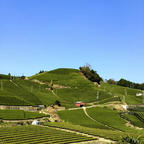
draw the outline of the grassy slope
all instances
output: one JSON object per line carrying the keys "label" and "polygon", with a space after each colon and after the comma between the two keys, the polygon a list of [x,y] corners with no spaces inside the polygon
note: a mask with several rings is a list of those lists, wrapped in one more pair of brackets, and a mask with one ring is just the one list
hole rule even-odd
{"label": "grassy slope", "polygon": [[[121,138],[121,136],[128,135],[138,136],[141,135],[144,139],[144,130],[138,130],[134,128],[128,127],[126,125],[126,121],[119,116],[118,111],[103,107],[97,107],[93,108],[88,108],[87,111],[90,116],[94,119],[103,124],[111,127],[116,129],[110,130],[112,129],[107,129],[107,127],[103,128],[98,125],[97,124],[97,123],[86,117],[82,111],[83,110],[79,110],[67,111],[69,110],[63,111],[59,111],[58,113],[61,118],[66,122],[71,123],[71,125],[75,125],[70,127],[72,127],[72,129],[78,130],[78,125],[83,127],[82,131],[83,130],[85,132],[87,131],[86,129],[89,128],[88,133],[92,131],[93,134],[96,135],[102,136],[101,132],[104,131],[103,136],[106,137],[106,136],[113,139],[117,139],[117,140]],[[68,127],[68,124],[62,123],[64,124],[60,124],[61,127]],[[116,136],[112,136],[111,131],[118,135]],[[99,134],[98,132],[100,127],[101,131]],[[58,126],[59,124],[55,125]],[[85,130],[84,129],[85,126]],[[93,129],[95,130],[92,130]]]}
{"label": "grassy slope", "polygon": [[8,75],[0,74],[0,79],[10,79],[10,76]]}
{"label": "grassy slope", "polygon": [[93,108],[88,108],[87,111],[90,116],[94,119],[107,125],[120,130],[122,131],[126,131],[128,129],[125,125],[126,121],[121,118],[116,110],[114,110],[104,107],[97,107]]}
{"label": "grassy slope", "polygon": [[[111,85],[104,83],[101,84],[101,87],[96,87],[93,83],[86,79],[80,74],[79,70],[73,69],[57,69],[52,71],[46,72],[32,76],[30,79],[37,79],[41,81],[47,82],[51,82],[52,79],[53,83],[67,87],[68,88],[54,89],[54,91],[57,96],[53,95],[53,93],[45,89],[48,88],[48,85],[41,85],[37,83],[33,82],[29,80],[23,80],[16,78],[18,79],[13,80],[13,83],[6,79],[0,79],[1,82],[2,80],[2,87],[0,84],[0,104],[9,105],[35,105],[42,104],[49,105],[53,104],[56,100],[60,100],[61,104],[66,107],[68,108],[70,107],[74,107],[74,103],[77,101],[83,101],[86,103],[92,102],[103,103],[111,101],[116,101],[122,98],[125,93],[125,88],[127,92],[126,101],[129,104],[137,104],[142,102],[142,98],[140,97],[136,97],[135,95],[139,90],[132,89],[114,85]],[[99,99],[97,100],[96,101],[97,95],[99,92]],[[114,96],[118,96],[115,99]]]}
{"label": "grassy slope", "polygon": [[47,115],[34,112],[28,112],[21,110],[0,110],[0,119],[7,120],[21,120],[32,119],[39,118],[47,116]]}
{"label": "grassy slope", "polygon": [[14,127],[2,128],[0,130],[0,144],[36,144],[44,144],[48,143],[51,144],[53,143],[58,144],[75,143],[83,141],[95,140],[95,138],[92,138],[76,134],[62,131],[53,129],[51,128],[35,126],[16,126],[18,127]]}
{"label": "grassy slope", "polygon": [[142,97],[136,97],[136,93],[141,92],[141,90],[128,88],[116,85],[109,84],[103,83],[101,83],[101,87],[100,88],[104,90],[113,95],[118,96],[122,99],[123,99],[123,95],[125,95],[125,100],[127,104],[141,104],[142,102]]}
{"label": "grassy slope", "polygon": [[2,89],[0,89],[0,104],[3,105],[37,105],[42,104],[49,105],[53,104],[56,99],[55,96],[49,91],[45,89],[49,86],[45,85],[41,85],[31,81],[27,80],[16,79],[12,81],[4,79],[5,80],[1,80],[2,82]]}
{"label": "grassy slope", "polygon": [[[54,89],[54,92],[59,96],[57,97],[49,91],[45,89],[48,88],[48,85],[42,85],[33,82],[29,80],[23,80],[17,79],[13,81],[15,84],[6,79],[2,80],[3,85],[3,89],[0,89],[0,104],[13,105],[31,105],[44,104],[48,105],[53,104],[55,100],[59,99],[63,106],[70,107],[74,107],[74,102],[81,100],[87,103],[92,102],[103,103],[113,101],[117,101],[119,96],[121,100],[125,94],[127,104],[139,104],[143,101],[141,97],[136,97],[135,94],[141,90],[138,90],[122,87],[121,86],[111,85],[104,83],[101,84],[101,87],[96,87],[93,83],[86,79],[80,74],[78,70],[72,69],[58,69],[52,71],[32,76],[31,79],[37,79],[41,81],[48,82],[52,80],[54,84],[62,85],[68,88]],[[142,134],[143,136],[144,131],[139,131],[131,128],[127,128],[123,119],[119,118],[117,111],[102,108],[98,109],[93,108],[88,110],[89,115],[100,122],[122,130],[129,134],[133,134],[137,133],[137,135]],[[66,121],[71,122],[75,126],[80,125],[84,128],[95,130],[92,128],[99,128],[98,131],[103,130],[106,134],[109,130],[107,128],[87,118],[84,114],[82,110],[73,111],[65,111],[59,112],[60,117]],[[99,99],[96,101],[97,93],[99,91]],[[112,133],[111,136],[107,134],[109,138],[112,137]],[[119,133],[117,130],[114,132]],[[117,96],[116,98],[113,96]],[[126,94],[127,91],[127,96]]]}
{"label": "grassy slope", "polygon": [[131,114],[124,114],[124,115],[130,122],[132,124],[135,126],[142,128],[144,128],[144,123],[141,121],[135,116]]}
{"label": "grassy slope", "polygon": [[103,137],[109,139],[116,141],[120,140],[122,136],[125,136],[126,134],[127,133],[123,132],[111,130],[106,129],[92,128],[79,125],[74,125],[73,123],[65,122],[61,122],[57,123],[57,122],[52,123],[48,122],[43,124],[46,126],[49,126],[63,128],[72,130],[81,132],[92,135],[97,136]]}
{"label": "grassy slope", "polygon": [[66,122],[69,122],[74,124],[83,126],[92,128],[96,128],[107,129],[109,129],[103,125],[100,124],[94,121],[93,121],[87,117],[83,111],[84,110],[76,110],[68,111],[70,110],[66,110],[64,111],[59,111],[58,113],[61,119],[62,119]]}
{"label": "grassy slope", "polygon": [[61,86],[65,86],[68,88],[56,89],[53,91],[59,96],[62,103],[62,105],[66,106],[67,107],[74,107],[74,103],[77,101],[83,101],[87,103],[96,101],[97,93],[98,90],[99,92],[99,101],[105,99],[114,97],[110,94],[105,91],[104,90],[97,87],[91,82],[83,77],[80,73],[79,70],[73,69],[58,69],[56,70],[55,70],[32,76],[31,79],[37,79],[41,81],[47,82],[51,82],[51,80],[52,80],[54,84],[63,85]]}

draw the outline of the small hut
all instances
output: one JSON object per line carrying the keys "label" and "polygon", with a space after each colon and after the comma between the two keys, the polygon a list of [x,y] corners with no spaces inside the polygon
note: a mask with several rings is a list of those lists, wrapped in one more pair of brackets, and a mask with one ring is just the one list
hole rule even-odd
{"label": "small hut", "polygon": [[75,103],[75,106],[78,107],[82,107],[86,104],[84,102],[80,101],[79,101]]}
{"label": "small hut", "polygon": [[40,122],[38,120],[34,120],[32,123],[32,125],[40,125]]}
{"label": "small hut", "polygon": [[144,94],[142,93],[136,93],[136,96],[142,96]]}

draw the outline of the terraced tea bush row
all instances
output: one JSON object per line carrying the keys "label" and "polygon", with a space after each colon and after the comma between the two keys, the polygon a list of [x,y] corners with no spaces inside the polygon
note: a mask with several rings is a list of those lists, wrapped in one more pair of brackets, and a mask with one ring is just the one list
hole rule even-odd
{"label": "terraced tea bush row", "polygon": [[0,131],[0,144],[9,144],[7,143],[14,144],[33,144],[31,143],[40,144],[50,144],[54,143],[59,144],[71,143],[85,141],[94,140],[96,139],[92,138],[76,134],[62,131],[61,130],[57,130],[50,128],[44,127],[38,126],[40,127],[34,126],[18,126],[20,127],[5,128],[1,128]]}
{"label": "terraced tea bush row", "polygon": [[[71,123],[67,122],[55,122],[53,123],[47,122],[43,124],[46,126],[56,127],[60,128],[67,129],[75,131],[80,132],[87,134],[88,134],[101,137],[108,139],[115,140],[113,141],[118,141],[122,139],[120,138],[124,136],[128,134],[126,132],[122,132],[115,130],[102,129],[94,128],[90,128],[78,125],[75,125]],[[134,136],[138,136],[136,135],[131,133],[130,135]]]}
{"label": "terraced tea bush row", "polygon": [[142,112],[140,112],[138,113],[140,117],[144,120],[144,113]]}
{"label": "terraced tea bush row", "polygon": [[21,110],[0,110],[0,119],[7,120],[21,120],[32,119],[44,117],[49,116],[47,115],[34,112],[30,112]]}
{"label": "terraced tea bush row", "polygon": [[[43,104],[44,105],[52,105],[57,100],[61,101],[61,105],[67,107],[65,108],[75,107],[75,102],[78,101],[84,101],[85,103],[96,102],[102,103],[114,101],[115,101],[119,100],[113,96],[119,97],[122,101],[123,95],[127,95],[125,98],[127,103],[130,104],[138,104],[142,103],[142,97],[136,97],[136,93],[141,91],[135,89],[125,88],[120,86],[112,85],[105,83],[101,83],[100,87],[97,86],[92,82],[84,78],[84,77],[80,72],[79,70],[73,69],[57,69],[52,71],[46,72],[29,77],[30,80],[23,80],[18,78],[10,80],[6,79],[1,79],[0,88],[0,104],[3,105],[30,105],[34,106]],[[50,86],[49,86],[48,82],[52,82],[52,83],[57,85],[58,86],[63,86],[60,88],[54,88],[54,93],[53,93],[49,90]],[[37,83],[31,80],[35,79],[46,82],[45,84],[41,84],[37,82]]]}
{"label": "terraced tea bush row", "polygon": [[100,101],[99,101],[95,104],[102,104],[115,101],[121,101],[120,97],[112,97],[110,98],[104,99]]}
{"label": "terraced tea bush row", "polygon": [[109,84],[102,82],[101,85],[102,86],[98,89],[101,89],[108,93],[110,93],[115,96],[119,96],[121,99],[122,101],[124,94],[125,96],[125,100],[127,104],[142,104],[142,97],[137,97],[136,94],[137,93],[141,92],[141,90],[129,88],[124,87],[116,85]]}
{"label": "terraced tea bush row", "polygon": [[73,110],[69,111],[71,110],[59,111],[58,113],[61,119],[62,119],[66,122],[69,122],[74,124],[83,126],[93,128],[94,128],[108,129],[108,127],[106,127],[102,124],[100,124],[94,121],[87,117],[82,109],[78,109],[80,110]]}
{"label": "terraced tea bush row", "polygon": [[144,107],[134,106],[129,106],[128,110],[134,112],[132,111],[137,112],[144,112]]}

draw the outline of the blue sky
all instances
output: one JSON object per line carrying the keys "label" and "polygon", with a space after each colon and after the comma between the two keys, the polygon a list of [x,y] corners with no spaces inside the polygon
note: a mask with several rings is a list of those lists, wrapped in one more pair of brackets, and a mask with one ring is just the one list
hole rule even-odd
{"label": "blue sky", "polygon": [[116,80],[123,78],[136,82],[144,82],[144,37],[144,0],[0,0],[0,73],[6,74],[10,72],[14,75],[21,75],[23,74],[28,76],[36,73],[42,70],[51,70],[57,68],[78,68],[88,63],[105,79],[113,78]]}

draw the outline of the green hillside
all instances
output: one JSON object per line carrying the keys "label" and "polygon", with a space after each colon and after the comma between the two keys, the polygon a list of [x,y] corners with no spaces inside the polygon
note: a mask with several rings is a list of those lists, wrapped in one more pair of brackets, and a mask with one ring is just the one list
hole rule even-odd
{"label": "green hillside", "polygon": [[74,107],[74,103],[77,101],[83,101],[87,103],[94,102],[96,101],[97,93],[99,90],[99,100],[102,100],[106,98],[111,98],[112,96],[113,95],[109,94],[102,89],[100,89],[97,87],[90,81],[84,78],[84,76],[78,71],[80,70],[72,69],[59,69],[48,72],[47,72],[30,77],[32,79],[37,79],[44,82],[49,82],[49,84],[52,80],[53,84],[55,84],[61,86],[65,87],[64,88],[60,88],[54,89],[55,94],[60,98],[62,105],[66,106],[67,107]]}
{"label": "green hillside", "polygon": [[5,120],[21,120],[32,119],[44,117],[48,116],[49,115],[42,114],[35,112],[31,112],[20,110],[0,110],[0,119]]}
{"label": "green hillside", "polygon": [[[90,118],[84,113],[83,109],[71,110],[59,111],[58,113],[62,120],[64,120],[64,122],[59,124],[60,123],[48,124],[48,123],[45,125],[50,125],[58,127],[61,127],[69,129],[73,129],[77,131],[82,131],[86,133],[91,133],[94,135],[102,136],[101,132],[102,134],[103,132],[103,137],[108,137],[111,139],[115,140],[120,140],[121,138],[122,137],[127,135],[136,137],[141,136],[141,137],[144,141],[144,129],[137,129],[134,127],[129,127],[126,125],[127,121],[119,116],[119,111],[115,110],[112,109],[104,106],[103,108],[102,106],[100,107],[87,108],[86,110],[88,114],[91,118]],[[130,115],[127,115],[129,118],[134,124],[135,125],[143,128],[144,123],[140,122]],[[110,133],[113,132],[113,134]],[[116,137],[115,135],[116,133]]]}
{"label": "green hillside", "polygon": [[50,105],[55,101],[55,98],[51,92],[46,89],[49,86],[45,85],[41,85],[36,83],[29,80],[24,80],[20,79],[10,80],[2,79],[4,80],[0,80],[1,81],[0,94],[0,105],[31,105],[33,106],[41,104]]}
{"label": "green hillside", "polygon": [[[121,137],[128,135],[136,137],[140,135],[144,138],[144,129],[140,130],[135,128],[134,126],[144,128],[144,114],[142,108],[138,108],[132,105],[142,104],[142,96],[137,98],[136,93],[141,92],[141,90],[128,88],[103,82],[99,85],[90,81],[86,78],[83,75],[79,70],[75,69],[57,69],[52,71],[40,73],[27,78],[25,80],[19,77],[9,78],[5,75],[0,75],[0,105],[33,105],[31,106],[44,105],[48,106],[54,104],[57,99],[62,106],[66,107],[67,109],[63,111],[58,111],[58,114],[64,122],[58,123],[50,123],[46,122],[44,125],[48,126],[65,128],[68,129],[98,136],[111,139],[116,141],[121,140]],[[1,111],[1,119],[24,119],[41,117],[41,115],[33,113],[27,113],[27,116],[23,111],[19,111],[16,114],[15,111]],[[109,104],[121,106],[121,104],[127,104],[131,106],[128,112],[122,112],[117,109],[113,108]],[[71,110],[68,108],[75,108],[75,101],[85,101],[87,107],[85,112],[83,109],[77,109]],[[130,126],[126,125],[129,124]]]}
{"label": "green hillside", "polygon": [[79,135],[74,133],[64,132],[66,131],[57,130],[50,128],[34,126],[18,126],[20,127],[16,127],[2,128],[0,130],[0,144],[36,144],[63,144],[74,143],[81,142],[85,141],[96,140],[96,138],[92,138],[85,136]]}
{"label": "green hillside", "polygon": [[41,81],[50,83],[52,80],[53,84],[56,84],[60,86],[65,86],[65,88],[60,88],[54,89],[54,92],[57,94],[61,101],[64,106],[73,107],[74,103],[77,101],[83,101],[87,103],[94,102],[98,103],[102,103],[114,101],[122,101],[125,97],[125,102],[129,104],[141,104],[142,102],[142,97],[136,97],[136,93],[139,92],[140,92],[140,90],[127,88],[115,85],[112,85],[102,82],[100,87],[98,87],[92,82],[86,79],[79,71],[80,70],[72,69],[57,69],[52,71],[46,72],[32,76],[31,79],[36,79]]}
{"label": "green hillside", "polygon": [[109,84],[105,83],[101,83],[101,87],[99,87],[108,93],[112,94],[113,95],[118,96],[122,99],[120,100],[123,100],[123,95],[125,99],[125,102],[128,104],[142,104],[142,97],[138,97],[137,98],[136,93],[142,92],[141,90],[129,88],[124,87],[116,85]]}
{"label": "green hillside", "polygon": [[[74,105],[76,101],[83,101],[86,103],[91,103],[100,104],[108,102],[117,101],[122,101],[125,95],[125,99],[126,103],[131,104],[138,104],[142,103],[142,97],[136,97],[136,93],[140,91],[141,90],[132,89],[119,86],[115,85],[112,85],[102,82],[100,87],[99,85],[99,87],[92,82],[88,80],[81,74],[79,70],[75,69],[68,69],[64,68],[66,69],[57,69],[52,71],[46,72],[29,77],[29,80],[24,80],[16,77],[12,80],[8,79],[8,76],[4,75],[0,75],[3,78],[0,78],[0,104],[3,105],[40,105],[38,104],[50,105],[54,104],[55,101],[58,100],[60,101],[62,106],[64,106],[68,108],[76,106]],[[50,90],[50,84],[54,85],[53,86],[53,90]],[[39,80],[39,82],[34,82],[33,80]],[[40,82],[41,82],[44,82],[42,84]]]}
{"label": "green hillside", "polygon": [[10,76],[8,75],[0,74],[0,79],[10,79]]}

